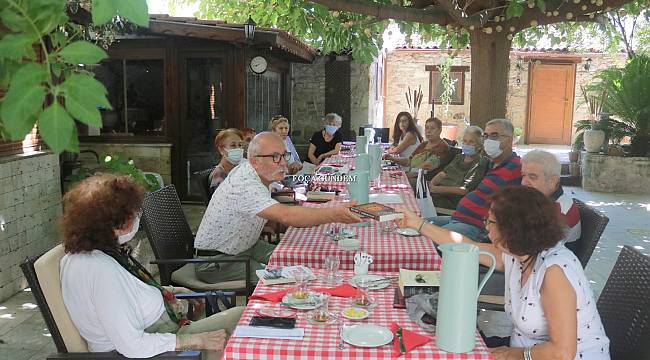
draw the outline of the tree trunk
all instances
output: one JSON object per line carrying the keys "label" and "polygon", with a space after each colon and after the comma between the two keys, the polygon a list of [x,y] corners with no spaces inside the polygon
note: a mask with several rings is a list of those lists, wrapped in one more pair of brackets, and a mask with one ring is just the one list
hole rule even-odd
{"label": "tree trunk", "polygon": [[487,34],[480,30],[471,31],[471,69],[470,121],[472,125],[485,127],[485,123],[494,118],[505,118],[507,93],[508,89],[509,59],[511,41],[506,38],[506,34]]}

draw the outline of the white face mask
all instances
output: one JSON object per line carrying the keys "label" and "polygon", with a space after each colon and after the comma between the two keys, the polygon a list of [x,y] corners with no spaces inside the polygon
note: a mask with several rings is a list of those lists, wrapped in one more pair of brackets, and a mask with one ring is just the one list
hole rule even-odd
{"label": "white face mask", "polygon": [[241,161],[243,157],[244,153],[244,149],[240,148],[234,148],[232,149],[228,149],[226,158],[230,163],[234,165],[238,165]]}
{"label": "white face mask", "polygon": [[500,141],[496,140],[489,139],[485,139],[484,142],[484,149],[486,153],[489,157],[493,159],[499,156],[503,153],[503,151],[500,147]]}
{"label": "white face mask", "polygon": [[122,235],[118,236],[118,244],[121,245],[133,239],[133,238],[136,234],[139,228],[140,216],[141,215],[138,215],[133,222],[132,228],[129,233]]}

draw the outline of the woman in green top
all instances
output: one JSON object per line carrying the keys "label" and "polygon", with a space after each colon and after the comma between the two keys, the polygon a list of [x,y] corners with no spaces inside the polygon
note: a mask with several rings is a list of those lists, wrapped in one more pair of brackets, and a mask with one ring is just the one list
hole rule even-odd
{"label": "woman in green top", "polygon": [[475,126],[468,126],[465,131],[462,140],[462,154],[457,154],[450,163],[430,181],[429,187],[435,207],[440,208],[455,209],[458,203],[463,196],[477,187],[487,170],[488,160],[481,155],[483,148],[482,128]]}

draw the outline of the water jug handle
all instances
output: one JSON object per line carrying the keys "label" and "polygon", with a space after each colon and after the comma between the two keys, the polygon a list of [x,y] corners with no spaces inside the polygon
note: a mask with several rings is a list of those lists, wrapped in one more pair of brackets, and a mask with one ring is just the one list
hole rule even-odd
{"label": "water jug handle", "polygon": [[485,274],[478,287],[477,296],[477,300],[480,295],[482,289],[492,274],[495,268],[496,262],[496,260],[493,254],[489,252],[481,250],[480,252],[479,250],[479,256],[481,255],[485,255],[491,258],[492,262],[486,274]]}

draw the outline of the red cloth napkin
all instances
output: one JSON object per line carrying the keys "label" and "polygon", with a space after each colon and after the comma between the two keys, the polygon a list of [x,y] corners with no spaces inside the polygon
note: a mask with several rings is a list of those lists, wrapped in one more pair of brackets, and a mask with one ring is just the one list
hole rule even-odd
{"label": "red cloth napkin", "polygon": [[282,290],[284,291],[279,291],[268,293],[256,295],[252,295],[249,299],[250,300],[261,300],[275,302],[280,302],[284,296],[288,293],[289,290]]}
{"label": "red cloth napkin", "polygon": [[[425,336],[402,328],[402,336],[405,349],[407,353],[413,349],[420,346],[425,344],[431,340],[431,337]],[[390,326],[391,330],[395,336],[393,340],[393,353],[394,357],[398,357],[405,354],[400,353],[400,341],[396,334],[397,330],[401,327],[396,323],[392,323]]]}
{"label": "red cloth napkin", "polygon": [[358,290],[352,286],[348,284],[344,284],[331,288],[318,288],[312,289],[317,292],[329,294],[333,296],[342,297],[352,297],[357,295]]}

